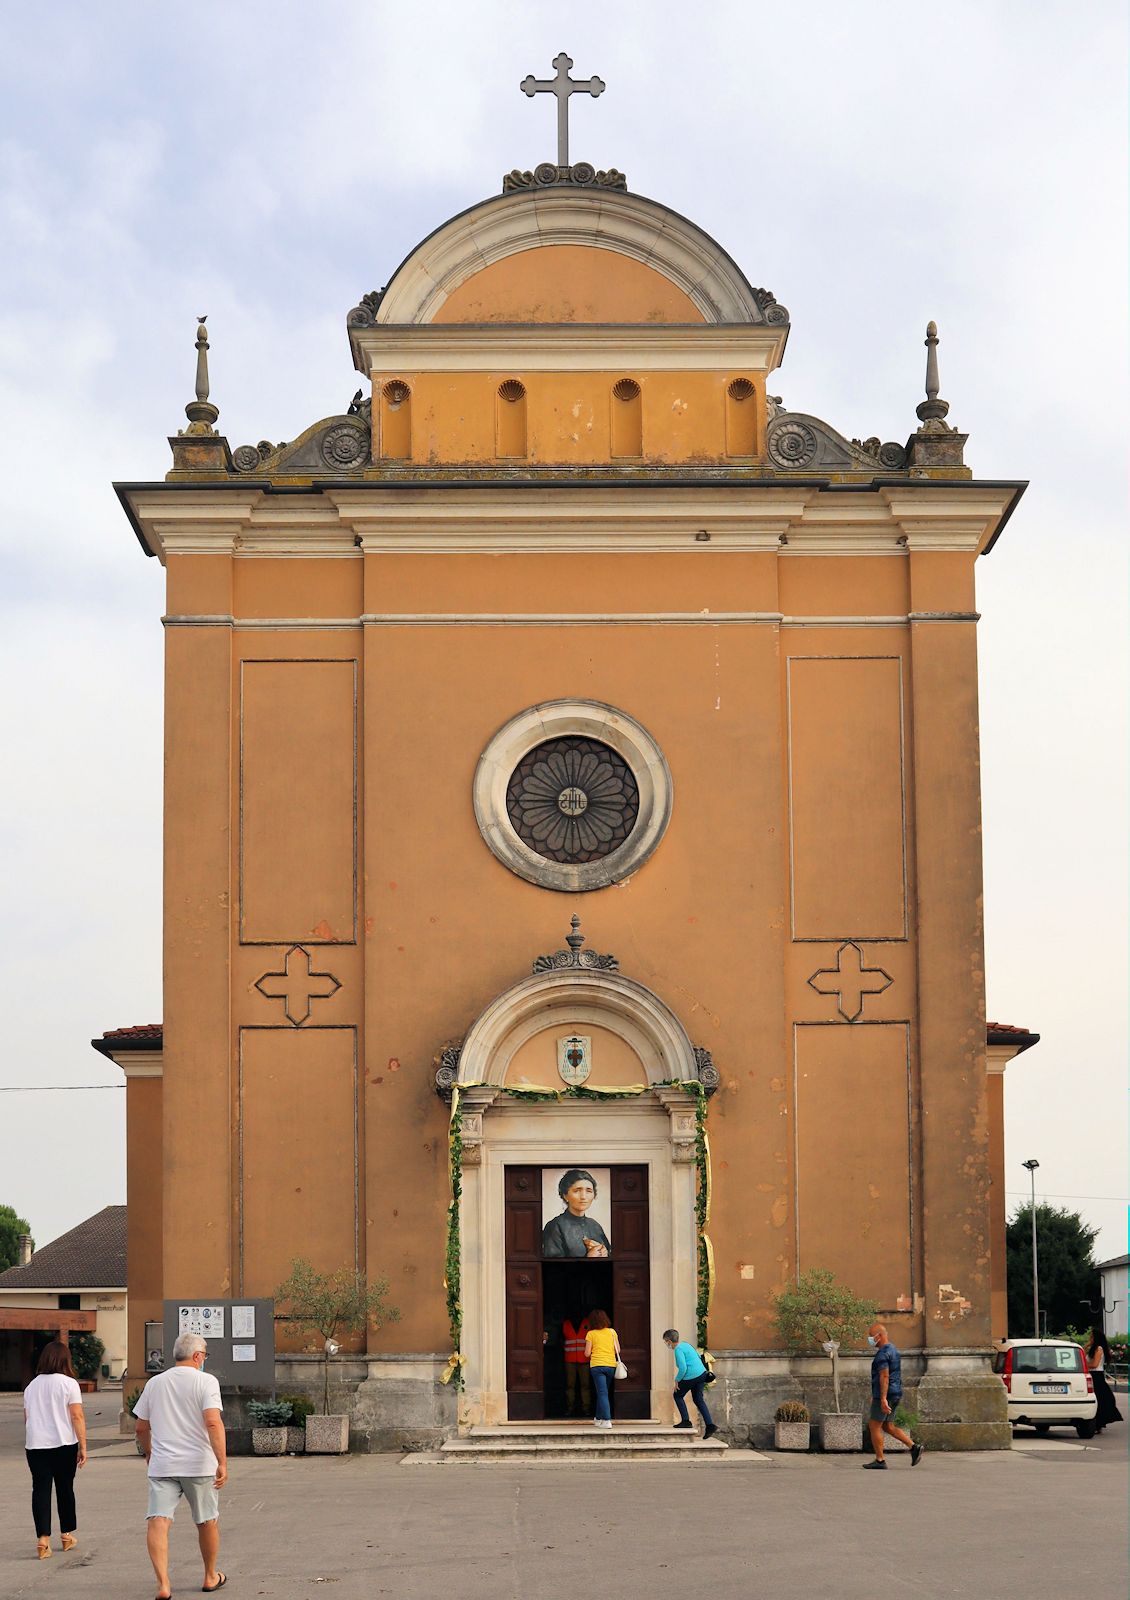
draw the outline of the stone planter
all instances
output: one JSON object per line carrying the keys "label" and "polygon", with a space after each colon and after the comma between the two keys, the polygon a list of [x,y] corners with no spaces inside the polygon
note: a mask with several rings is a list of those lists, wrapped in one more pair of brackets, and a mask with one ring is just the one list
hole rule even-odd
{"label": "stone planter", "polygon": [[775,1421],[775,1448],[780,1451],[807,1451],[810,1446],[810,1436],[811,1426],[810,1422],[790,1421]]}
{"label": "stone planter", "polygon": [[119,1433],[124,1437],[134,1436],[136,1429],[136,1420],[131,1412],[123,1408],[119,1414]]}
{"label": "stone planter", "polygon": [[281,1455],[286,1452],[288,1428],[283,1427],[253,1427],[252,1432],[252,1443],[253,1453],[258,1456]]}
{"label": "stone planter", "polygon": [[305,1425],[305,1451],[311,1454],[345,1454],[349,1447],[349,1419],[347,1414],[332,1414],[328,1416],[312,1415],[307,1417]]}
{"label": "stone planter", "polygon": [[826,1452],[859,1452],[862,1447],[862,1422],[860,1413],[824,1413],[818,1419],[820,1441],[822,1450]]}
{"label": "stone planter", "polygon": [[291,1425],[286,1426],[286,1454],[293,1454],[303,1453],[306,1447],[305,1442],[305,1425]]}

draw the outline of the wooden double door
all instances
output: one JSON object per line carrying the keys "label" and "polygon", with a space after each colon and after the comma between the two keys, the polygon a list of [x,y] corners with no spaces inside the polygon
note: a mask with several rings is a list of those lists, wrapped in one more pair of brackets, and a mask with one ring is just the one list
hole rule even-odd
{"label": "wooden double door", "polygon": [[614,1383],[613,1415],[621,1420],[650,1418],[651,1397],[648,1169],[640,1164],[610,1167],[611,1229],[608,1259],[544,1259],[542,1254],[543,1212],[543,1169],[539,1166],[507,1166],[505,1172],[506,1379],[509,1420],[538,1420],[569,1415],[570,1393],[564,1367],[564,1323],[578,1327],[582,1317],[598,1306],[607,1312],[617,1333],[629,1377]]}

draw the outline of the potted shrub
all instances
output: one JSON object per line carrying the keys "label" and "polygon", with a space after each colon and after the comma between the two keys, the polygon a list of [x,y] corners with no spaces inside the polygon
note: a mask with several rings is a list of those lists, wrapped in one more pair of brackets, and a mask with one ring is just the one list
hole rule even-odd
{"label": "potted shrub", "polygon": [[810,1414],[803,1402],[792,1400],[779,1404],[775,1414],[775,1448],[784,1451],[808,1451],[810,1444]]}
{"label": "potted shrub", "polygon": [[[919,1442],[919,1414],[909,1409],[901,1400],[891,1417],[892,1423],[907,1432],[915,1442]],[[906,1452],[908,1448],[902,1441],[891,1435],[884,1435],[884,1454]]]}
{"label": "potted shrub", "polygon": [[274,1291],[275,1307],[302,1332],[319,1336],[322,1342],[323,1364],[323,1414],[306,1417],[305,1452],[339,1454],[348,1450],[348,1414],[329,1412],[330,1362],[342,1350],[337,1335],[364,1335],[368,1328],[399,1320],[399,1310],[387,1302],[388,1282],[383,1278],[367,1284],[363,1274],[345,1266],[332,1274],[321,1274],[301,1257],[292,1261],[290,1277]]}
{"label": "potted shrub", "polygon": [[314,1404],[305,1395],[279,1395],[280,1402],[286,1401],[290,1404],[291,1414],[286,1430],[287,1437],[286,1450],[288,1454],[302,1453],[305,1448],[305,1424],[307,1417],[314,1412]]}
{"label": "potted shrub", "polygon": [[831,1359],[835,1413],[824,1413],[817,1419],[821,1446],[824,1451],[855,1451],[861,1449],[863,1433],[861,1412],[843,1413],[840,1406],[839,1354],[842,1343],[862,1343],[867,1328],[877,1314],[874,1304],[857,1298],[826,1269],[813,1269],[801,1275],[795,1286],[778,1292],[774,1313],[777,1330],[788,1349],[807,1352],[820,1347]]}
{"label": "potted shrub", "polygon": [[128,1437],[134,1437],[136,1424],[134,1414],[134,1408],[141,1393],[141,1387],[135,1387],[123,1396],[123,1405],[119,1415],[119,1425],[121,1434]]}
{"label": "potted shrub", "polygon": [[104,1344],[92,1331],[76,1330],[69,1333],[68,1340],[72,1365],[81,1390],[85,1392],[95,1392],[105,1348]]}
{"label": "potted shrub", "polygon": [[287,1425],[291,1417],[290,1401],[280,1400],[263,1401],[253,1400],[248,1403],[248,1412],[252,1422],[252,1445],[253,1453],[260,1456],[285,1454],[287,1446]]}

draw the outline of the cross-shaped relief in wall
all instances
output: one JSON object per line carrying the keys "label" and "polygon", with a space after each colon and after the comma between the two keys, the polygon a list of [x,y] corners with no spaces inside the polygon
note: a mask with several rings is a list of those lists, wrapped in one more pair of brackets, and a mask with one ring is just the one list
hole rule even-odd
{"label": "cross-shaped relief in wall", "polygon": [[329,973],[312,971],[310,954],[302,947],[296,944],[286,953],[283,970],[264,974],[255,984],[255,988],[268,999],[283,999],[286,1018],[295,1026],[301,1025],[309,1018],[312,1000],[331,997],[341,986],[339,980]]}
{"label": "cross-shaped relief in wall", "polygon": [[838,1009],[843,1017],[850,1022],[855,1021],[863,1012],[865,996],[882,993],[894,980],[884,969],[865,966],[863,951],[854,941],[846,941],[836,951],[836,966],[819,969],[807,981],[818,993],[836,996]]}

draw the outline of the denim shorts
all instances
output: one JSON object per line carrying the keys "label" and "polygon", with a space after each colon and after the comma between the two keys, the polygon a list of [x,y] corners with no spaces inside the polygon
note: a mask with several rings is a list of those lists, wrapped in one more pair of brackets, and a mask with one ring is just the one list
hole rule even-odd
{"label": "denim shorts", "polygon": [[173,1519],[182,1496],[187,1503],[195,1524],[199,1525],[217,1519],[219,1512],[219,1492],[215,1486],[215,1473],[204,1476],[180,1477],[148,1477],[149,1488],[147,1518],[159,1517]]}
{"label": "denim shorts", "polygon": [[902,1399],[901,1393],[893,1395],[888,1394],[887,1401],[890,1408],[889,1413],[884,1413],[880,1399],[872,1399],[870,1413],[870,1420],[881,1423],[885,1421],[892,1421]]}

